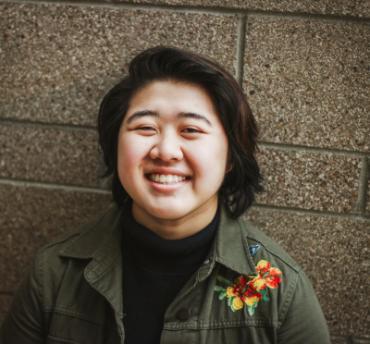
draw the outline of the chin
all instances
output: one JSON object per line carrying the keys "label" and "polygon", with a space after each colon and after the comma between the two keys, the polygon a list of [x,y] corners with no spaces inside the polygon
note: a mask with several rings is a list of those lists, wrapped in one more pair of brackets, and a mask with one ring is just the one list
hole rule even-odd
{"label": "chin", "polygon": [[186,211],[182,206],[181,209],[180,209],[172,207],[165,207],[157,208],[159,207],[154,207],[151,209],[147,210],[150,215],[156,218],[164,220],[175,220],[180,218],[186,215]]}

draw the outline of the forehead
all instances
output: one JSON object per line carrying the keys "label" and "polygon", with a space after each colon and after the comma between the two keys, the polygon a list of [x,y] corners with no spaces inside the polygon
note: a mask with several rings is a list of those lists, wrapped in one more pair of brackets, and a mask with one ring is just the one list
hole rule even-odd
{"label": "forehead", "polygon": [[214,115],[218,117],[217,112],[211,98],[206,90],[197,84],[171,80],[167,80],[163,81],[154,81],[146,85],[140,89],[134,94],[129,103],[128,114],[129,114],[135,111],[148,110],[158,112],[159,114],[169,112],[175,113],[178,112],[201,112],[205,115]]}

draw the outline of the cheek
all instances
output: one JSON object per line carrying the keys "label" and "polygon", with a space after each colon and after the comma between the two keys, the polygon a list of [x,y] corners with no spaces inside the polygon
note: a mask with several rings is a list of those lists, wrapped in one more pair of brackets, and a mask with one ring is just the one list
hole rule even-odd
{"label": "cheek", "polygon": [[198,144],[188,155],[188,160],[192,167],[198,179],[204,183],[205,178],[207,181],[206,185],[211,182],[214,183],[222,182],[224,177],[227,163],[227,159],[228,149],[227,142],[223,140],[212,140],[204,144]]}
{"label": "cheek", "polygon": [[130,169],[137,166],[138,163],[146,156],[147,152],[147,147],[144,143],[139,140],[135,140],[129,137],[121,137],[118,147],[117,158],[118,167],[121,169]]}

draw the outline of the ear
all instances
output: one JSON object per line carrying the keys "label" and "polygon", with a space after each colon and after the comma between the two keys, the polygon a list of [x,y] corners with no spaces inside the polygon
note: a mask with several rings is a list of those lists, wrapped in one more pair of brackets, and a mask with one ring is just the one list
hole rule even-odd
{"label": "ear", "polygon": [[228,153],[226,166],[225,173],[226,174],[227,174],[233,169],[234,165],[231,159],[230,150]]}
{"label": "ear", "polygon": [[232,164],[228,164],[226,170],[225,169],[225,174],[227,174],[232,171],[233,167],[233,165]]}

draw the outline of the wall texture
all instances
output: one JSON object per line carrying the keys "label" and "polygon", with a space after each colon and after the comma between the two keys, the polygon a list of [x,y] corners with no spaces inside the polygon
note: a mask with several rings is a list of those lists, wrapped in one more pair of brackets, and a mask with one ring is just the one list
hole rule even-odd
{"label": "wall texture", "polygon": [[283,245],[303,267],[312,280],[330,326],[334,343],[370,343],[369,295],[370,191],[369,173],[370,145],[370,0],[306,0],[302,1],[284,0],[154,0],[70,2],[51,1],[47,2],[5,1],[0,4],[0,318],[7,312],[14,291],[36,249],[59,233],[73,229],[99,212],[110,202],[110,197],[98,175],[101,165],[96,139],[95,122],[99,103],[103,95],[126,71],[128,61],[140,50],[158,44],[168,44],[187,48],[210,56],[226,66],[242,84],[259,123],[261,133],[259,158],[265,177],[265,191],[247,215],[267,233]]}

